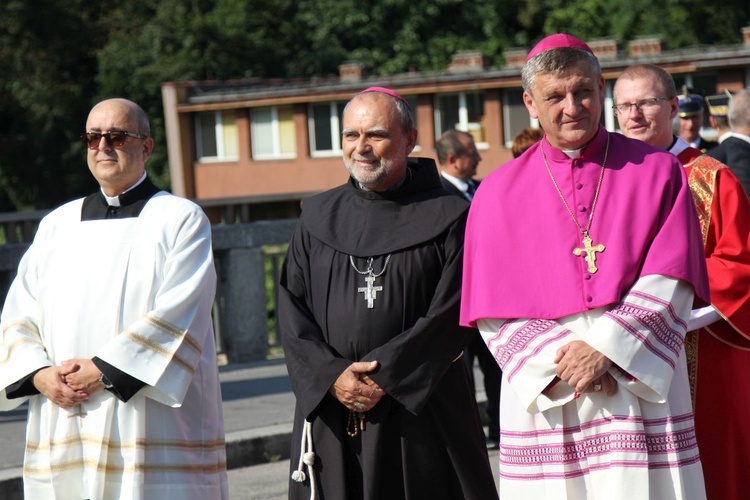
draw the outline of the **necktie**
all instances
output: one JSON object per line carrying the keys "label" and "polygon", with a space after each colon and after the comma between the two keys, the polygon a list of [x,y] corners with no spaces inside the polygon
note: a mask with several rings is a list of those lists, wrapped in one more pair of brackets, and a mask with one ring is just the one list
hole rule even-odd
{"label": "necktie", "polygon": [[471,201],[472,200],[475,193],[476,189],[475,185],[473,181],[469,180],[467,183],[468,188],[467,189],[466,194],[467,198]]}

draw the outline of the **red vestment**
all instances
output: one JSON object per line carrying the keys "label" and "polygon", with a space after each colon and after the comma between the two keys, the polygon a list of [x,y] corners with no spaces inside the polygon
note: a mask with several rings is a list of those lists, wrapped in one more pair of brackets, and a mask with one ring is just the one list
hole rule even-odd
{"label": "red vestment", "polygon": [[688,334],[686,342],[691,388],[693,393],[696,433],[703,466],[708,499],[732,500],[747,499],[747,476],[750,472],[750,204],[742,186],[731,170],[721,163],[689,147],[677,156],[685,166],[701,226],[707,264],[712,305],[724,319]]}

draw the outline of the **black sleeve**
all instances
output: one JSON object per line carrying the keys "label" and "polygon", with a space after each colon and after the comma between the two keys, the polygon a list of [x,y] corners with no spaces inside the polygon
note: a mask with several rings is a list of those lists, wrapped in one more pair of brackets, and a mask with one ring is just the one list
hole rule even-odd
{"label": "black sleeve", "polygon": [[113,387],[109,391],[122,401],[126,402],[142,388],[146,383],[124,372],[96,357],[91,360],[103,374]]}
{"label": "black sleeve", "polygon": [[33,383],[33,377],[41,368],[33,372],[16,382],[10,385],[6,389],[6,397],[9,399],[15,399],[40,394],[40,393]]}

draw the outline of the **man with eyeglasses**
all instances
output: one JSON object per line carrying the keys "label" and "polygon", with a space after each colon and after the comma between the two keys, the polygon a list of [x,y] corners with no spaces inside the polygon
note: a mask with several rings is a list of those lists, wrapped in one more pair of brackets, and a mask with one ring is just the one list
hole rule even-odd
{"label": "man with eyeglasses", "polygon": [[640,65],[626,68],[614,85],[615,110],[622,133],[674,154],[684,166],[701,226],[710,286],[711,305],[692,311],[686,338],[687,361],[694,406],[696,434],[701,455],[708,458],[703,463],[708,498],[732,500],[746,498],[746,475],[750,468],[750,433],[747,426],[750,418],[750,356],[750,233],[750,203],[739,180],[727,166],[691,147],[681,138],[673,135],[671,125],[678,112],[678,101],[674,82],[670,74],[662,68],[652,65]]}
{"label": "man with eyeglasses", "polygon": [[1,321],[3,337],[0,347],[0,410],[10,410],[28,401],[27,445],[24,466],[24,498],[146,498],[196,500],[228,498],[223,420],[211,315],[216,279],[212,256],[210,224],[199,206],[157,189],[144,170],[154,146],[146,113],[136,104],[124,99],[111,99],[99,103],[90,111],[82,141],[87,149],[88,166],[101,188],[90,196],[67,203],[43,218],[33,243],[22,260],[4,305]]}
{"label": "man with eyeglasses", "polygon": [[704,499],[705,491],[694,433],[683,340],[692,302],[709,298],[699,230],[682,168],[674,157],[623,135],[609,132],[600,124],[605,84],[598,60],[585,42],[568,34],[556,34],[543,39],[531,51],[522,70],[523,100],[531,116],[538,119],[545,136],[521,155],[484,178],[470,208],[465,241],[461,324],[477,326],[503,372],[500,408],[500,499],[672,499]]}

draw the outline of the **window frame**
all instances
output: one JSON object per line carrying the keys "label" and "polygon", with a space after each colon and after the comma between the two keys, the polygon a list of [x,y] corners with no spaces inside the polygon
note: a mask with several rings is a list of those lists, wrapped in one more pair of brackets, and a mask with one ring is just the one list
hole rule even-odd
{"label": "window frame", "polygon": [[[343,111],[347,101],[330,101],[326,102],[310,103],[308,106],[308,138],[310,150],[310,156],[314,158],[326,158],[340,156],[343,154],[341,133],[343,129],[343,115]],[[331,137],[332,149],[317,149],[315,129],[315,116],[312,110],[314,106],[319,106],[328,104],[329,112],[328,120]],[[339,105],[341,110],[339,115]]]}
{"label": "window frame", "polygon": [[[233,116],[237,143],[237,155],[231,155],[226,154],[227,145],[224,138],[224,122],[223,117],[225,113],[229,115],[234,112],[231,110],[217,110],[213,111],[203,111],[194,114],[194,131],[196,139],[195,144],[196,159],[200,163],[234,162],[239,160],[239,137],[236,116]],[[214,133],[213,138],[216,148],[216,155],[208,156],[203,154],[203,119],[209,115],[213,115],[213,129]]]}
{"label": "window frame", "polygon": [[486,118],[485,101],[485,92],[480,90],[470,90],[468,91],[448,92],[435,94],[433,115],[435,134],[435,139],[438,141],[442,133],[454,127],[449,127],[444,130],[442,128],[441,99],[445,97],[454,96],[458,96],[458,123],[456,129],[467,133],[471,133],[469,125],[479,123],[485,141],[474,143],[478,149],[485,149],[489,148],[489,144],[486,139],[486,126],[481,122],[470,122],[468,116],[469,112],[467,104],[467,95],[474,94],[481,96],[482,100],[482,118]]}
{"label": "window frame", "polygon": [[[528,111],[523,103],[523,89],[519,87],[505,88],[502,93],[502,106],[503,110],[502,114],[503,118],[503,143],[506,149],[511,149],[515,137],[520,131],[513,132],[513,128],[510,122],[511,120],[510,105],[509,101],[510,97],[509,93],[512,91],[521,91],[521,104],[528,114]],[[534,118],[533,119],[530,114],[528,115],[529,123],[522,127],[521,130],[527,128],[540,128],[538,119]]]}
{"label": "window frame", "polygon": [[[298,155],[295,135],[295,152],[281,152],[281,132],[279,116],[279,108],[289,108],[291,112],[291,116],[290,120],[294,128],[294,112],[292,106],[285,106],[273,105],[269,106],[260,106],[251,108],[250,113],[251,158],[255,161],[282,160],[296,159]],[[258,130],[259,124],[256,118],[256,114],[262,110],[271,110],[271,121],[262,124],[271,127],[271,131],[272,153],[256,152],[256,136],[261,135]]]}

